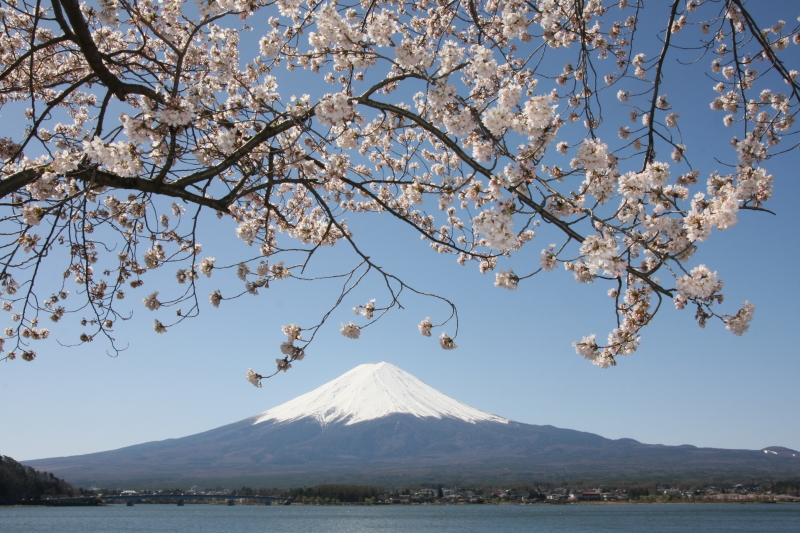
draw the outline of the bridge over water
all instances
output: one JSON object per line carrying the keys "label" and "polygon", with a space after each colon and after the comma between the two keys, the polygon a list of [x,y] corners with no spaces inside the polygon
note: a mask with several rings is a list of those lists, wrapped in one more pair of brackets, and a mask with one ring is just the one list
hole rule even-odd
{"label": "bridge over water", "polygon": [[208,495],[186,494],[144,494],[142,495],[130,495],[118,496],[104,495],[99,497],[103,502],[108,503],[120,501],[126,501],[128,506],[132,506],[136,502],[140,502],[143,500],[177,500],[177,506],[183,506],[186,500],[194,501],[203,500],[227,500],[228,505],[235,505],[235,500],[259,500],[270,506],[274,502],[280,502],[287,506],[293,501],[290,499],[264,496],[226,495]]}

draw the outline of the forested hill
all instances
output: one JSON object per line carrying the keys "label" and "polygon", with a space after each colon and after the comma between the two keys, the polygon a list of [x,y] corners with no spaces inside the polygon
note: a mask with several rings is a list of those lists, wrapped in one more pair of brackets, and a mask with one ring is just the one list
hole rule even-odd
{"label": "forested hill", "polygon": [[72,485],[50,473],[38,471],[30,467],[24,466],[8,456],[0,456],[0,504],[13,504],[24,500],[39,499],[44,497],[67,496],[75,496],[76,490]]}

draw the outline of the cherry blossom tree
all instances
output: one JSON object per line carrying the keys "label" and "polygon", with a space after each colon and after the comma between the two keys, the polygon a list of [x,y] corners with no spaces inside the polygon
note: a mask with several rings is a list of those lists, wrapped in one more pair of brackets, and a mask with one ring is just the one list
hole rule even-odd
{"label": "cherry blossom tree", "polygon": [[[153,329],[162,334],[201,310],[200,282],[235,273],[243,284],[240,294],[207,293],[211,306],[303,276],[304,267],[326,246],[348,246],[356,257],[351,271],[328,273],[343,285],[329,312],[312,326],[285,325],[277,372],[304,358],[307,345],[339,306],[356,304],[357,321],[341,325],[341,333],[352,339],[399,304],[403,290],[442,299],[451,311],[419,324],[421,335],[438,335],[442,349],[454,349],[459,322],[454,305],[427,287],[410,287],[399,274],[372,263],[346,219],[375,212],[425,239],[435,251],[495,275],[495,286],[513,290],[530,278],[563,267],[580,283],[606,283],[616,325],[604,341],[591,334],[573,344],[578,353],[603,368],[638,349],[640,333],[665,302],[693,309],[700,326],[716,319],[738,336],[747,330],[755,308],[749,302],[723,311],[722,281],[711,267],[690,263],[696,249],[716,231],[734,226],[743,210],[766,211],[773,179],[764,165],[772,157],[798,148],[796,124],[800,86],[787,54],[800,42],[799,26],[779,21],[758,22],[743,0],[506,0],[327,1],[309,0],[100,0],[84,3],[74,0],[2,0],[0,46],[2,249],[1,297],[9,318],[2,339],[5,359],[34,359],[36,344],[50,337],[49,322],[74,321],[59,342],[73,344],[102,339],[118,351],[113,327],[140,305],[157,313]],[[244,242],[242,257],[205,257],[197,221],[207,213],[235,222],[235,235]],[[706,75],[698,83],[717,92],[703,103],[709,115],[688,114],[686,98],[672,101],[664,91],[670,78],[701,65]],[[701,120],[730,141],[730,150],[709,153],[701,146],[686,146],[682,132]],[[369,275],[382,280],[386,293],[367,303],[349,301],[351,290]],[[151,270],[174,272],[175,282],[144,289]],[[540,262],[516,261],[523,246],[541,249]],[[704,176],[696,167],[703,158],[722,169]],[[265,376],[250,370],[246,378],[258,387]]]}

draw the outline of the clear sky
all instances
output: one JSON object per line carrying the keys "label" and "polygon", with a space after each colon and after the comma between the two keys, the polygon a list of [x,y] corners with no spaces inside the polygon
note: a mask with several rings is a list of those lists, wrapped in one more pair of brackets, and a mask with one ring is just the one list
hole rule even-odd
{"label": "clear sky", "polygon": [[[17,360],[0,366],[0,453],[21,460],[88,453],[201,432],[257,414],[319,386],[359,364],[387,360],[444,393],[477,408],[518,421],[588,431],[612,438],[626,437],[649,443],[756,449],[774,444],[800,450],[800,412],[796,409],[800,367],[800,350],[795,336],[800,328],[800,277],[795,273],[800,259],[797,214],[800,189],[797,173],[800,158],[796,150],[765,165],[775,177],[774,197],[767,206],[778,215],[742,211],[737,227],[713,234],[688,265],[706,264],[725,281],[726,310],[733,313],[746,298],[757,306],[750,332],[737,338],[716,321],[703,330],[695,324],[692,310],[675,311],[670,303],[644,332],[640,350],[606,371],[592,365],[576,354],[570,343],[592,332],[603,339],[612,326],[611,300],[605,296],[608,284],[580,285],[563,269],[536,276],[513,293],[493,286],[494,274],[481,275],[474,264],[461,268],[451,256],[439,256],[407,228],[374,215],[351,217],[349,224],[368,256],[418,289],[447,296],[458,306],[461,320],[457,350],[443,351],[435,338],[422,338],[416,327],[422,318],[441,319],[448,309],[432,300],[408,295],[400,309],[364,331],[358,341],[340,336],[338,324],[356,319],[350,309],[375,297],[380,305],[387,295],[372,281],[353,292],[318,335],[305,360],[256,389],[245,381],[244,372],[251,367],[263,374],[273,370],[284,323],[313,324],[339,294],[333,282],[278,281],[257,297],[247,295],[213,309],[204,297],[218,287],[230,295],[240,284],[231,270],[200,281],[202,315],[158,336],[152,329],[153,314],[136,304],[134,319],[116,329],[130,347],[117,357],[109,357],[102,341],[69,349],[50,342],[33,363]],[[727,137],[717,135],[724,114],[708,112],[712,83],[688,76],[671,80],[667,90],[682,115],[707,114],[709,127],[699,120],[684,136],[709,149],[698,166],[704,178],[719,167],[709,155],[717,151],[733,157]],[[208,218],[200,230],[205,256],[247,255],[246,245],[235,237],[232,224]],[[551,242],[545,229],[535,245],[499,265],[522,273],[537,262],[540,249]],[[312,270],[343,269],[355,259],[339,244],[319,257]],[[151,283],[130,296],[136,302],[159,287]],[[790,68],[800,67],[795,50]]]}

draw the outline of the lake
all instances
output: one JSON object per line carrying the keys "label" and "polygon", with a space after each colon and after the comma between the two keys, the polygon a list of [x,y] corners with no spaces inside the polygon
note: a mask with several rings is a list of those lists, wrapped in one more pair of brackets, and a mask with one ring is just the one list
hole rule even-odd
{"label": "lake", "polygon": [[800,504],[676,504],[517,506],[472,505],[468,506],[304,506],[198,505],[138,504],[132,507],[113,505],[101,507],[0,507],[0,532],[5,533],[92,533],[186,532],[197,533],[234,531],[240,533],[273,531],[306,533],[310,531],[359,533],[376,531],[499,532],[533,531],[538,532],[759,532],[772,533],[800,531]]}

